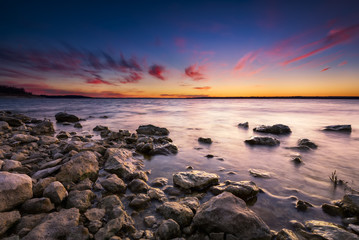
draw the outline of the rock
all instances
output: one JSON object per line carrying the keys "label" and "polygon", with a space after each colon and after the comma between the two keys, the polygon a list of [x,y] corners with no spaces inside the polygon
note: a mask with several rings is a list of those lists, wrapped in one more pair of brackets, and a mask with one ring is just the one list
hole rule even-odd
{"label": "rock", "polygon": [[264,125],[258,126],[253,129],[253,131],[258,132],[268,133],[280,135],[278,134],[287,134],[291,133],[291,129],[287,126],[282,124],[276,124],[271,126],[266,126]]}
{"label": "rock", "polygon": [[6,130],[4,131],[11,130],[11,128],[8,123],[4,121],[0,121],[0,130],[2,131]]}
{"label": "rock", "polygon": [[248,128],[249,126],[248,122],[243,122],[245,123],[240,123],[239,122],[238,127],[244,128]]}
{"label": "rock", "polygon": [[164,203],[156,209],[165,219],[172,219],[176,221],[181,227],[188,226],[191,222],[194,215],[191,209],[188,207],[179,203],[175,202],[166,202]]}
{"label": "rock", "polygon": [[199,137],[198,140],[198,142],[206,144],[211,144],[212,143],[212,139],[211,138],[207,138]]}
{"label": "rock", "polygon": [[55,117],[57,122],[78,122],[80,120],[77,116],[63,112],[60,112],[55,115]]}
{"label": "rock", "polygon": [[173,239],[180,236],[181,234],[180,227],[177,223],[177,222],[172,219],[168,219],[163,221],[157,230],[156,235],[162,240],[166,240]]}
{"label": "rock", "polygon": [[68,193],[62,183],[58,181],[54,181],[54,182],[49,183],[47,187],[45,188],[43,192],[43,196],[46,197],[50,198],[52,202],[56,204],[60,204],[68,195]]}
{"label": "rock", "polygon": [[131,191],[131,192],[136,193],[147,193],[147,192],[149,188],[149,187],[143,180],[139,179],[135,179],[131,181],[128,185],[128,186]]}
{"label": "rock", "polygon": [[20,120],[13,117],[4,116],[0,116],[0,121],[4,121],[8,123],[11,127],[18,127],[23,126],[24,123]]}
{"label": "rock", "polygon": [[292,227],[292,228],[297,229],[301,229],[305,230],[305,226],[300,222],[296,220],[290,220],[289,222]]}
{"label": "rock", "polygon": [[84,179],[89,178],[94,180],[97,176],[99,168],[96,155],[92,152],[88,151],[84,151],[77,154],[70,158],[72,159],[61,166],[60,172],[56,176],[57,180],[63,182],[75,182],[75,183]]}
{"label": "rock", "polygon": [[45,162],[47,163],[41,165],[40,168],[41,169],[46,169],[57,166],[58,164],[62,162],[62,159],[60,158],[49,162]]}
{"label": "rock", "polygon": [[203,189],[210,186],[218,184],[219,180],[220,177],[216,174],[212,173],[208,173],[203,171],[191,170],[193,171],[185,172],[179,172],[173,175],[173,180],[174,184],[181,187],[185,189]]}
{"label": "rock", "polygon": [[299,139],[298,142],[298,146],[301,147],[307,147],[311,149],[317,149],[318,146],[313,142],[308,139]]}
{"label": "rock", "polygon": [[3,164],[2,169],[4,171],[12,171],[17,169],[18,168],[22,167],[22,166],[21,162],[12,160],[5,160]]}
{"label": "rock", "polygon": [[303,163],[303,162],[300,156],[296,156],[298,157],[293,157],[292,160],[295,164],[299,164]]}
{"label": "rock", "polygon": [[296,209],[300,211],[306,211],[308,207],[313,207],[313,205],[308,202],[302,200],[298,200],[296,204]]}
{"label": "rock", "polygon": [[244,201],[230,193],[225,192],[217,196],[213,197],[208,201],[201,205],[193,219],[194,226],[208,233],[215,232],[223,232],[228,234],[232,234],[236,237],[242,240],[253,239],[271,240],[270,228],[264,223],[262,219],[257,216],[254,212],[247,208]]}
{"label": "rock", "polygon": [[223,240],[225,239],[225,235],[222,231],[221,233],[210,233],[209,235],[209,239],[212,240]]}
{"label": "rock", "polygon": [[55,132],[52,121],[45,120],[38,123],[34,126],[32,126],[31,134],[38,135],[54,134]]}
{"label": "rock", "polygon": [[316,235],[320,236],[325,239],[332,240],[341,239],[345,239],[358,240],[359,236],[348,231],[339,225],[332,223],[321,221],[311,220],[313,221],[307,221],[305,222],[305,226],[309,229]]}
{"label": "rock", "polygon": [[281,143],[280,142],[278,139],[271,137],[263,137],[253,136],[255,137],[251,137],[249,140],[245,140],[245,143],[252,145],[258,145],[273,146],[277,146]]}
{"label": "rock", "polygon": [[150,188],[148,191],[148,195],[151,199],[155,199],[162,202],[167,200],[166,196],[162,190],[155,188]]}
{"label": "rock", "polygon": [[78,122],[74,124],[74,128],[82,128],[82,125]]}
{"label": "rock", "polygon": [[22,216],[22,217],[20,221],[16,226],[15,229],[15,233],[19,235],[20,237],[24,237],[27,234],[35,227],[40,224],[47,214],[45,213],[40,213],[42,214],[37,214],[31,215],[33,214]]}
{"label": "rock", "polygon": [[128,179],[130,179],[137,169],[134,163],[135,161],[132,157],[132,153],[129,151],[125,149],[121,148],[108,148],[106,151],[105,155],[106,161],[104,167],[105,170],[111,173],[114,173],[121,178]]}
{"label": "rock", "polygon": [[28,199],[32,198],[33,194],[32,189],[32,181],[30,177],[24,174],[19,174],[4,172],[0,172],[0,212],[3,211],[10,210],[18,205],[23,203]]}
{"label": "rock", "polygon": [[176,154],[178,153],[178,149],[177,146],[171,143],[167,143],[167,144],[160,145],[156,145],[147,153],[152,156],[155,155],[167,155]]}
{"label": "rock", "polygon": [[326,204],[326,203],[321,206],[323,211],[328,214],[332,216],[336,216],[341,215],[342,212],[340,207],[337,206],[332,204]]}
{"label": "rock", "polygon": [[91,221],[88,225],[88,228],[91,233],[95,233],[98,232],[99,229],[103,226],[102,221],[98,220],[93,220],[95,221]]}
{"label": "rock", "polygon": [[351,125],[329,125],[331,126],[327,126],[322,130],[327,131],[334,131],[347,132],[351,132],[352,130]]}
{"label": "rock", "polygon": [[273,175],[272,173],[257,169],[250,169],[248,170],[250,174],[254,177],[265,178],[271,178],[272,174]]}
{"label": "rock", "polygon": [[95,197],[96,196],[91,190],[77,191],[79,190],[74,190],[69,192],[67,202],[67,208],[71,208],[74,207],[78,209],[82,212],[83,212],[91,206],[91,202]]}
{"label": "rock", "polygon": [[152,135],[156,135],[161,136],[168,135],[169,133],[169,131],[165,128],[158,127],[150,124],[148,125],[142,125],[136,130],[137,134]]}
{"label": "rock", "polygon": [[103,198],[102,199],[100,203],[100,208],[106,210],[106,214],[108,214],[112,212],[114,208],[118,206],[123,209],[124,207],[119,197],[115,195],[110,195]]}
{"label": "rock", "polygon": [[33,187],[33,193],[34,197],[41,197],[43,194],[44,189],[52,182],[56,181],[56,178],[52,177],[47,177],[49,178],[40,179]]}
{"label": "rock", "polygon": [[13,141],[18,141],[22,143],[29,143],[39,141],[39,138],[31,135],[23,134],[16,134],[10,139]]}
{"label": "rock", "polygon": [[152,216],[147,216],[144,218],[144,222],[147,227],[151,228],[157,221],[156,217],[151,215]]}
{"label": "rock", "polygon": [[93,131],[106,131],[110,129],[106,126],[98,125],[94,128],[93,127]]}
{"label": "rock", "polygon": [[222,193],[225,192],[229,192],[242,199],[245,201],[247,201],[253,198],[258,194],[259,190],[259,189],[254,182],[250,181],[242,181],[236,182],[227,180],[226,182],[216,186],[211,187],[210,190],[213,194],[217,195]]}
{"label": "rock", "polygon": [[72,228],[76,227],[78,225],[80,216],[79,210],[75,208],[69,209],[63,209],[58,212],[54,212],[49,214],[44,218],[42,222],[29,232],[22,240],[31,240],[35,239],[40,240],[52,240],[65,239],[70,236]]}
{"label": "rock", "polygon": [[157,178],[156,178],[151,182],[151,186],[155,187],[159,187],[159,188],[164,186],[168,183],[168,179],[167,178],[159,177]]}
{"label": "rock", "polygon": [[26,201],[22,204],[21,208],[23,212],[35,214],[38,213],[43,213],[48,212],[54,209],[54,204],[52,204],[49,198],[42,197],[44,198],[33,198]]}
{"label": "rock", "polygon": [[298,238],[294,232],[288,229],[287,229],[283,228],[285,229],[280,230],[277,235],[276,240],[300,240],[300,238]]}
{"label": "rock", "polygon": [[118,177],[114,174],[110,175],[110,176],[103,180],[100,180],[101,185],[106,189],[106,191],[113,193],[124,193],[126,190],[126,185],[123,180]]}
{"label": "rock", "polygon": [[62,165],[57,165],[59,166],[55,166],[50,168],[43,169],[38,171],[32,175],[32,178],[36,179],[40,179],[45,178],[51,175],[60,170],[61,166]]}
{"label": "rock", "polygon": [[84,214],[89,221],[91,221],[102,220],[102,219],[105,215],[105,211],[104,209],[96,208],[90,208],[92,209],[88,209]]}
{"label": "rock", "polygon": [[349,229],[356,233],[357,234],[359,234],[359,225],[349,224],[348,226],[348,230]]}
{"label": "rock", "polygon": [[42,145],[50,145],[56,143],[60,142],[59,141],[59,139],[55,137],[49,136],[44,136],[46,135],[40,137],[40,139],[39,144]]}
{"label": "rock", "polygon": [[342,204],[342,208],[347,215],[359,216],[359,195],[357,194],[347,194],[343,197]]}
{"label": "rock", "polygon": [[82,240],[86,240],[90,239],[90,235],[89,230],[85,227],[81,225],[71,228],[69,235],[66,239],[67,240],[77,240],[81,239]]}
{"label": "rock", "polygon": [[148,207],[151,200],[151,199],[148,195],[140,193],[133,198],[129,204],[129,206],[135,209],[143,209]]}
{"label": "rock", "polygon": [[171,196],[178,196],[182,194],[181,188],[180,190],[179,188],[169,185],[167,186],[162,190],[165,192],[165,193]]}
{"label": "rock", "polygon": [[188,207],[194,212],[196,212],[200,205],[200,203],[197,197],[186,197],[182,199],[181,198],[180,203]]}
{"label": "rock", "polygon": [[102,240],[111,238],[111,237],[116,235],[120,231],[123,226],[124,222],[123,223],[123,218],[117,218],[110,220],[108,223],[95,234],[95,240]]}
{"label": "rock", "polygon": [[71,138],[71,137],[70,133],[69,133],[65,131],[60,131],[56,136],[56,138],[61,139],[59,140],[64,140],[70,138]]}
{"label": "rock", "polygon": [[21,216],[19,212],[20,211],[12,211],[10,212],[0,212],[0,237],[10,228],[17,222],[20,220]]}

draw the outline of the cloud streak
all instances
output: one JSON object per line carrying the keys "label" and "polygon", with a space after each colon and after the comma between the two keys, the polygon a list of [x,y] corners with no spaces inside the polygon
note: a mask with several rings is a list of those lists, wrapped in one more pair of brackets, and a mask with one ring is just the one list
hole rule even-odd
{"label": "cloud streak", "polygon": [[327,70],[331,69],[331,67],[327,67],[323,69],[322,68],[321,72],[327,71]]}
{"label": "cloud streak", "polygon": [[212,88],[209,86],[204,86],[202,87],[193,87],[193,89],[200,90],[209,90]]}
{"label": "cloud streak", "polygon": [[189,77],[193,79],[191,80],[198,81],[206,79],[205,74],[204,76],[203,72],[206,68],[206,66],[204,65],[192,64],[194,65],[191,65],[186,68],[185,69],[185,74]]}
{"label": "cloud streak", "polygon": [[153,76],[159,79],[164,80],[165,80],[165,78],[162,74],[164,73],[165,69],[165,67],[160,65],[159,65],[156,64],[152,65],[149,69],[148,73]]}

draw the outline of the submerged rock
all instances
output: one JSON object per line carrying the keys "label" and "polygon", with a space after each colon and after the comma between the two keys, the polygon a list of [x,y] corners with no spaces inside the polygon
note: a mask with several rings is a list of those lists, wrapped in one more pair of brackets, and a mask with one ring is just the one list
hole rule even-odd
{"label": "submerged rock", "polygon": [[139,126],[139,128],[135,131],[139,134],[150,135],[156,135],[161,136],[168,135],[169,133],[169,131],[165,128],[158,127],[150,124],[148,125],[143,125]]}
{"label": "submerged rock", "polygon": [[298,146],[300,147],[305,146],[303,147],[307,147],[311,149],[317,149],[318,146],[313,142],[308,139],[299,139],[298,142]]}
{"label": "submerged rock", "polygon": [[236,182],[227,180],[226,182],[210,188],[211,192],[216,195],[220,194],[224,192],[229,192],[242,199],[246,201],[250,200],[251,199],[257,195],[259,191],[259,189],[254,182],[250,181],[242,181]]}
{"label": "submerged rock", "polygon": [[254,136],[249,139],[250,140],[245,140],[245,143],[252,145],[256,145],[273,146],[277,146],[281,143],[280,142],[278,139],[271,137],[262,137]]}
{"label": "submerged rock", "polygon": [[181,188],[188,189],[203,189],[210,186],[218,184],[219,180],[220,177],[216,174],[212,173],[208,173],[203,171],[191,170],[193,171],[185,172],[179,172],[173,175],[173,180],[174,184],[181,187]]}
{"label": "submerged rock", "polygon": [[271,178],[273,174],[273,173],[268,172],[258,169],[250,169],[248,170],[250,174],[254,177],[265,178]]}
{"label": "submerged rock", "polygon": [[325,239],[331,240],[342,239],[359,240],[359,236],[355,234],[348,231],[341,226],[336,224],[322,221],[317,221],[313,220],[311,221],[307,221],[305,222],[305,226],[309,229],[316,235],[321,237]]}
{"label": "submerged rock", "polygon": [[244,201],[230,193],[225,192],[217,196],[213,197],[208,201],[201,205],[193,219],[193,225],[206,233],[217,232],[223,232],[227,234],[231,234],[242,240],[258,239],[269,240],[271,239],[270,229],[254,212],[247,208]]}
{"label": "submerged rock", "polygon": [[309,208],[307,207],[313,207],[313,205],[308,202],[302,200],[298,200],[296,203],[296,209],[300,211],[305,211]]}
{"label": "submerged rock", "polygon": [[344,210],[345,214],[350,215],[359,216],[359,195],[357,194],[346,194],[341,202],[341,208]]}
{"label": "submerged rock", "polygon": [[55,117],[58,123],[59,122],[78,122],[80,120],[77,116],[63,112],[60,112],[56,114]]}
{"label": "submerged rock", "polygon": [[199,137],[198,140],[198,142],[206,144],[211,144],[212,143],[212,139],[211,138],[207,138]]}
{"label": "submerged rock", "polygon": [[258,126],[253,129],[253,131],[258,132],[268,133],[280,135],[278,134],[287,134],[291,133],[291,129],[287,126],[282,124],[274,124],[276,125],[268,126],[264,125]]}
{"label": "submerged rock", "polygon": [[327,126],[322,130],[327,131],[334,131],[347,132],[351,132],[352,130],[351,125],[329,125],[331,126]]}
{"label": "submerged rock", "polygon": [[248,122],[243,122],[245,123],[240,123],[239,122],[238,127],[243,128],[248,128],[249,126]]}
{"label": "submerged rock", "polygon": [[163,177],[160,177],[156,178],[151,182],[151,186],[156,187],[161,187],[165,186],[168,182],[168,179]]}

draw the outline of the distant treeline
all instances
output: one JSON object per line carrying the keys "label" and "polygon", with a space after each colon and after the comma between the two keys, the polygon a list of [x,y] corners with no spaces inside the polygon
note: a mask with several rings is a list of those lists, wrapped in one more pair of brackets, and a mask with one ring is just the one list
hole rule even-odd
{"label": "distant treeline", "polygon": [[10,86],[0,85],[0,96],[32,96],[32,93],[25,91],[25,89],[23,88],[19,88]]}

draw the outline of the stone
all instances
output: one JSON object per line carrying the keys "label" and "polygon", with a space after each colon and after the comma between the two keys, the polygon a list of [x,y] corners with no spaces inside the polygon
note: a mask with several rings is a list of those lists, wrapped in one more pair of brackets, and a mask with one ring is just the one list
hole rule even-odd
{"label": "stone", "polygon": [[323,131],[333,131],[338,132],[336,131],[343,132],[351,132],[352,130],[351,125],[332,125],[324,127]]}
{"label": "stone", "polygon": [[133,198],[129,204],[129,206],[135,209],[143,209],[148,207],[151,200],[151,199],[148,195],[140,193],[141,194],[138,194]]}
{"label": "stone", "polygon": [[59,166],[56,166],[48,168],[43,169],[36,172],[32,175],[32,178],[36,179],[40,179],[45,178],[55,173],[60,170],[61,166],[62,165],[57,165]]}
{"label": "stone", "polygon": [[4,172],[0,172],[0,212],[10,210],[26,201],[28,199],[32,198],[33,194],[32,189],[32,181],[30,177],[24,174],[19,174]]}
{"label": "stone", "polygon": [[22,240],[31,240],[35,239],[40,240],[52,240],[65,239],[70,236],[72,228],[76,227],[78,225],[80,216],[79,210],[75,208],[69,209],[63,209],[58,212],[54,212],[49,214],[43,219],[41,223],[31,230]]}
{"label": "stone", "polygon": [[2,168],[3,171],[12,171],[17,169],[18,168],[22,167],[22,165],[20,161],[8,160],[4,160],[4,162]]}
{"label": "stone", "polygon": [[56,135],[56,139],[57,138],[61,140],[64,140],[69,138],[71,137],[70,133],[69,133],[65,131],[61,131]]}
{"label": "stone", "polygon": [[307,221],[305,222],[305,226],[309,229],[316,235],[329,240],[343,239],[358,240],[359,236],[355,234],[348,231],[339,225],[332,223],[322,221],[310,220],[312,221]]}
{"label": "stone", "polygon": [[23,134],[16,134],[10,139],[13,141],[18,141],[22,143],[28,143],[35,142],[39,141],[39,138],[31,135]]}
{"label": "stone", "polygon": [[212,143],[212,139],[211,138],[207,138],[199,137],[198,140],[198,142],[206,144],[211,144]]}
{"label": "stone", "polygon": [[137,169],[134,163],[135,161],[132,157],[132,153],[128,150],[121,148],[108,148],[106,151],[105,155],[106,161],[104,167],[105,170],[111,173],[114,173],[121,178],[126,179],[130,179],[136,171]]}
{"label": "stone", "polygon": [[293,161],[295,164],[299,164],[303,163],[303,162],[300,156],[295,156],[297,157],[293,157],[291,161]]}
{"label": "stone", "polygon": [[11,128],[7,122],[5,121],[0,121],[0,130],[5,131],[3,130],[7,131],[5,130],[11,130]]}
{"label": "stone", "polygon": [[39,197],[43,196],[43,192],[46,187],[52,182],[56,181],[56,178],[54,177],[50,177],[42,179],[41,179],[34,185],[33,186],[33,196],[35,197]]}
{"label": "stone", "polygon": [[223,240],[225,239],[225,235],[222,231],[221,233],[210,233],[209,236],[210,240]]}
{"label": "stone", "polygon": [[277,146],[281,143],[280,142],[278,139],[271,137],[262,137],[254,136],[247,140],[245,140],[245,144],[246,143],[250,145],[256,145],[273,146]]}
{"label": "stone", "polygon": [[32,126],[31,133],[31,134],[38,135],[54,134],[55,132],[52,121],[47,120],[45,120],[38,123],[34,126]]}
{"label": "stone", "polygon": [[88,151],[84,151],[76,154],[70,158],[72,159],[61,166],[60,172],[56,175],[56,179],[61,182],[78,182],[87,178],[94,180],[97,176],[99,169],[98,163],[96,155],[92,152]]}
{"label": "stone", "polygon": [[40,139],[39,144],[42,145],[49,145],[54,144],[59,142],[59,139],[55,137],[49,136],[44,136],[46,135],[40,137]]}
{"label": "stone", "polygon": [[101,131],[108,130],[110,129],[106,126],[98,125],[94,128],[93,127],[93,131]]}
{"label": "stone", "polygon": [[98,220],[94,220],[90,222],[88,226],[88,228],[91,233],[95,233],[103,226],[102,221]]}
{"label": "stone", "polygon": [[105,215],[105,209],[95,208],[90,208],[92,209],[88,209],[84,214],[89,221],[91,221],[102,220],[102,219]]}
{"label": "stone", "polygon": [[40,166],[40,169],[45,169],[57,166],[58,164],[62,162],[62,159],[61,158],[51,161],[45,163]]}
{"label": "stone", "polygon": [[357,234],[359,234],[359,225],[349,224],[348,226],[348,230],[349,229],[356,233]]}
{"label": "stone", "polygon": [[4,116],[0,116],[0,121],[4,121],[8,123],[11,127],[18,127],[23,126],[24,123],[20,120],[13,117]]}
{"label": "stone", "polygon": [[164,220],[160,225],[156,232],[156,235],[162,240],[166,240],[173,239],[180,236],[181,234],[180,227],[177,222],[172,219],[167,219],[169,220]]}
{"label": "stone", "polygon": [[165,193],[161,190],[157,188],[150,188],[148,191],[148,195],[151,199],[155,199],[162,202],[167,200]]}
{"label": "stone", "polygon": [[67,202],[67,208],[71,208],[74,207],[80,210],[80,212],[83,212],[91,206],[91,201],[95,198],[95,194],[90,190],[78,191],[79,190],[74,190],[69,192]]}
{"label": "stone", "polygon": [[10,212],[0,212],[0,237],[10,228],[16,223],[20,220],[21,216],[19,212],[20,211],[12,211]]}
{"label": "stone", "polygon": [[332,216],[337,216],[341,215],[342,212],[341,208],[335,205],[331,204],[324,203],[321,207],[324,212]]}
{"label": "stone", "polygon": [[254,177],[263,178],[272,178],[270,177],[274,174],[269,172],[268,172],[258,169],[250,169],[248,170],[250,174]]}
{"label": "stone", "polygon": [[178,149],[177,146],[171,143],[166,143],[168,144],[154,145],[153,148],[147,153],[152,156],[155,155],[169,155],[176,154],[178,153]]}
{"label": "stone", "polygon": [[151,216],[147,216],[144,218],[144,222],[146,226],[150,228],[153,227],[153,226],[157,221],[156,217],[152,215]]}
{"label": "stone", "polygon": [[155,187],[159,187],[159,188],[164,186],[168,183],[168,179],[163,177],[157,177],[159,178],[155,178],[153,181],[152,179],[151,186]]}
{"label": "stone", "polygon": [[316,149],[319,147],[316,144],[308,139],[299,139],[298,142],[298,146],[301,147],[307,147],[311,149]]}
{"label": "stone", "polygon": [[238,127],[243,128],[248,128],[249,126],[248,122],[243,122],[245,123],[240,123],[239,122]]}
{"label": "stone", "polygon": [[287,229],[283,228],[285,229],[280,230],[277,235],[276,238],[278,240],[300,240],[300,238],[292,231],[288,229]]}
{"label": "stone", "polygon": [[308,207],[313,207],[313,205],[308,202],[302,200],[298,200],[296,204],[296,209],[300,211],[306,211]]}
{"label": "stone", "polygon": [[167,186],[162,190],[165,192],[165,193],[171,196],[180,196],[183,192],[179,188],[169,185]]}
{"label": "stone", "polygon": [[80,120],[77,116],[63,112],[60,112],[55,115],[55,117],[57,122],[78,122]]}
{"label": "stone", "polygon": [[134,179],[128,184],[128,188],[134,193],[147,193],[149,186],[143,180],[139,179]]}
{"label": "stone", "polygon": [[52,203],[59,204],[68,196],[68,193],[64,186],[63,186],[61,182],[57,181],[55,181],[50,183],[49,183],[43,192],[43,196],[46,197],[50,198]]}
{"label": "stone", "polygon": [[259,189],[254,182],[250,181],[240,181],[238,182],[230,181],[229,180],[224,183],[211,187],[210,190],[213,194],[217,195],[222,193],[225,192],[229,192],[242,199],[245,201],[247,201],[253,198],[258,194],[259,190]]}
{"label": "stone", "polygon": [[67,240],[77,240],[81,239],[82,240],[86,240],[90,239],[90,234],[88,229],[82,225],[81,225],[74,227],[70,229],[70,232],[66,239]]}
{"label": "stone", "polygon": [[74,128],[82,128],[82,125],[78,122],[74,124]]}
{"label": "stone", "polygon": [[107,214],[108,214],[112,211],[114,207],[120,206],[123,210],[124,207],[120,199],[117,195],[110,195],[103,198],[102,199],[100,203],[100,207],[101,209],[105,209]]}
{"label": "stone", "polygon": [[174,220],[182,227],[188,226],[191,222],[194,215],[192,210],[188,207],[179,203],[175,202],[166,202],[157,208],[157,211],[166,219],[172,219]]}
{"label": "stone", "polygon": [[87,178],[83,180],[71,188],[71,190],[77,190],[81,191],[84,190],[88,190],[92,189],[93,182],[88,178]]}
{"label": "stone", "polygon": [[33,214],[40,213],[45,213],[50,211],[54,209],[54,205],[49,198],[48,198],[42,197],[44,198],[33,198],[26,201],[22,204],[21,209],[24,212]]}
{"label": "stone", "polygon": [[16,225],[15,229],[15,233],[19,235],[20,237],[24,237],[27,234],[35,227],[40,224],[47,214],[46,213],[42,213],[40,214],[31,214],[22,216],[19,223]]}
{"label": "stone", "polygon": [[108,223],[95,234],[95,240],[102,240],[111,238],[111,237],[116,235],[120,231],[123,226],[124,222],[123,218],[117,218],[110,220]]}
{"label": "stone", "polygon": [[165,128],[158,127],[150,124],[148,125],[142,125],[136,130],[137,134],[152,135],[156,135],[161,136],[168,135],[169,133],[169,131]]}
{"label": "stone", "polygon": [[287,126],[282,124],[274,124],[276,125],[268,126],[264,125],[258,126],[253,129],[253,131],[258,132],[268,133],[280,135],[278,134],[287,134],[291,133],[291,129]]}
{"label": "stone", "polygon": [[186,197],[182,199],[181,198],[180,203],[188,207],[194,212],[196,212],[200,205],[200,203],[197,197]]}
{"label": "stone", "polygon": [[118,177],[114,174],[110,175],[110,176],[103,180],[100,180],[100,184],[106,189],[106,191],[113,193],[123,193],[126,191],[126,187],[127,187],[123,180]]}
{"label": "stone", "polygon": [[346,213],[350,215],[359,216],[359,195],[357,194],[347,194],[343,197],[342,201],[342,205],[341,207],[344,211]]}
{"label": "stone", "polygon": [[241,199],[228,192],[225,192],[217,196],[213,197],[208,201],[201,205],[193,219],[193,225],[206,233],[217,232],[223,232],[227,234],[231,234],[242,240],[256,239],[271,240],[270,228],[264,223],[262,219],[257,216],[254,212],[247,208],[245,202]]}
{"label": "stone", "polygon": [[173,175],[173,180],[174,184],[181,187],[181,188],[188,189],[202,189],[218,184],[219,180],[220,177],[216,174],[212,173],[208,173],[203,171],[191,170],[193,171],[185,172],[179,172]]}

